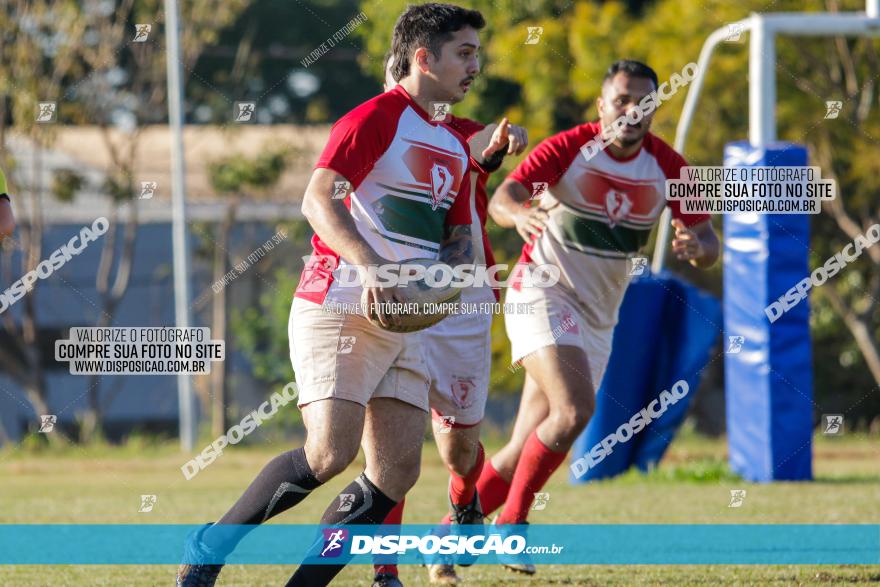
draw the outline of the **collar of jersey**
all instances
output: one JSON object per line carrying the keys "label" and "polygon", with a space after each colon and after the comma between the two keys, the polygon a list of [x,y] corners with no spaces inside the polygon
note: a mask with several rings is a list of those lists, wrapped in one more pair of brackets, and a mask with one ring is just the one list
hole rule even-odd
{"label": "collar of jersey", "polygon": [[644,138],[642,143],[637,151],[630,155],[625,157],[618,157],[613,154],[610,149],[605,148],[605,153],[613,160],[619,162],[627,162],[632,160],[639,156],[644,147]]}
{"label": "collar of jersey", "polygon": [[422,117],[425,121],[433,125],[441,124],[441,121],[433,121],[426,111],[424,111],[405,89],[398,83],[390,92],[395,92],[402,96],[417,114]]}
{"label": "collar of jersey", "polygon": [[[645,147],[645,141],[647,140],[650,133],[648,133],[643,139],[639,149],[631,155],[623,158],[616,157],[608,148],[604,149],[605,154],[614,161],[621,162],[627,162],[632,160],[639,156],[639,155]],[[599,121],[584,124],[592,134],[593,133],[595,137],[601,137],[601,125]]]}

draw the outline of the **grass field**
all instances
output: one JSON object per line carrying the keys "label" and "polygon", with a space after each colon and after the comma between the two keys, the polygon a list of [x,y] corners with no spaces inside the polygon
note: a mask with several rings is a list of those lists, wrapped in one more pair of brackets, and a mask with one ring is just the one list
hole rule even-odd
{"label": "grass field", "polygon": [[[532,512],[532,523],[880,523],[880,441],[875,437],[818,438],[814,449],[816,482],[757,485],[740,481],[726,469],[724,442],[686,434],[676,440],[660,467],[648,475],[630,473],[614,480],[575,487],[568,485],[564,470],[557,473],[548,486],[551,497],[546,510]],[[172,445],[131,445],[118,449],[69,447],[36,453],[12,450],[0,453],[0,523],[200,523],[217,518],[233,502],[266,461],[286,447],[275,445],[231,450],[191,481],[185,481],[178,468],[184,460]],[[880,566],[543,566],[531,580],[488,564],[459,571],[468,585],[821,585],[880,582]],[[174,566],[114,566],[0,567],[0,586],[140,586],[173,585]],[[409,496],[405,523],[433,523],[445,510],[446,475],[431,443],[426,447],[422,478]],[[294,568],[278,566],[231,566],[224,570],[218,586],[283,585]],[[357,462],[350,470],[312,495],[305,503],[281,516],[278,523],[316,523],[327,502],[355,475],[361,464]],[[334,585],[370,585],[371,569],[364,566],[349,566]],[[403,567],[400,576],[406,586],[427,584],[423,568]],[[156,494],[159,498],[152,513],[137,513],[141,494]],[[730,489],[747,489],[747,497],[742,508],[728,508]]]}

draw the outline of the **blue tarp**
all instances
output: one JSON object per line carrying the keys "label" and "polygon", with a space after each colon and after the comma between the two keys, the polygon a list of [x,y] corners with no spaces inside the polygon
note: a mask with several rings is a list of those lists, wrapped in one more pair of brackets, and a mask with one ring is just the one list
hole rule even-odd
{"label": "blue tarp", "polygon": [[662,391],[669,390],[676,381],[684,379],[690,390],[683,399],[669,406],[665,413],[627,441],[613,446],[611,454],[589,469],[578,479],[572,474],[572,482],[581,482],[613,476],[625,472],[633,463],[643,470],[648,470],[660,460],[685,416],[699,383],[702,371],[710,358],[710,351],[723,329],[720,303],[713,297],[669,275],[641,277],[630,284],[621,307],[619,323],[616,327],[609,364],[597,396],[596,412],[585,431],[575,442],[572,458],[576,460],[657,398]]}

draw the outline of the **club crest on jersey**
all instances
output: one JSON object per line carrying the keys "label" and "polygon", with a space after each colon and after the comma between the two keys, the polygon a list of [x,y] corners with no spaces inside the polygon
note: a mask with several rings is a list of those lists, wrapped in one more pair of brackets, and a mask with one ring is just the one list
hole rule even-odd
{"label": "club crest on jersey", "polygon": [[609,223],[612,228],[620,221],[627,217],[632,207],[632,202],[629,198],[626,193],[618,191],[612,189],[607,192],[605,198],[605,208]]}
{"label": "club crest on jersey", "polygon": [[436,210],[441,203],[446,199],[452,187],[454,177],[450,170],[445,165],[435,162],[431,168],[431,183],[432,191],[431,195],[432,199],[432,210]]}

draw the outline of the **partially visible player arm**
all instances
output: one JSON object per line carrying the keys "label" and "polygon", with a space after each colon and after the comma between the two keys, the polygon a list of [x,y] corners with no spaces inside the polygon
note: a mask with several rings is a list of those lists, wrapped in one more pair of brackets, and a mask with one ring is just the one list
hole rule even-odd
{"label": "partially visible player arm", "polygon": [[335,182],[349,182],[345,177],[328,168],[318,168],[313,173],[305,193],[302,205],[302,213],[320,238],[330,248],[352,264],[361,265],[381,264],[387,261],[378,255],[360,234],[349,211],[344,203],[344,199],[333,199]]}
{"label": "partially visible player arm", "polygon": [[474,158],[483,169],[490,173],[496,171],[502,163],[504,156],[510,154],[517,155],[522,153],[528,145],[528,134],[525,128],[515,125],[511,125],[506,117],[498,124],[492,123],[470,137],[468,143]]}
{"label": "partially visible player arm", "polygon": [[441,243],[439,255],[441,261],[453,267],[460,265],[471,265],[474,261],[474,254],[473,250],[471,229],[470,225],[449,225],[444,227],[444,237]]}
{"label": "partially visible player arm", "polygon": [[469,265],[474,263],[474,257],[471,229],[472,218],[470,211],[471,201],[473,197],[470,173],[466,172],[463,177],[457,194],[444,220],[443,233],[440,243],[439,260],[453,267],[460,265]]}
{"label": "partially visible player arm", "polygon": [[10,202],[6,199],[0,196],[0,242],[7,238],[12,236],[16,227],[12,208]]}
{"label": "partially visible player arm", "polygon": [[537,206],[527,207],[523,205],[531,199],[531,193],[520,182],[508,178],[498,187],[490,201],[488,210],[493,220],[501,226],[507,228],[515,227],[517,231],[526,242],[530,242],[531,238],[540,234],[546,225],[548,214]]}
{"label": "partially visible player arm", "polygon": [[536,193],[536,186],[541,186],[545,189],[554,186],[566,171],[569,149],[564,140],[560,139],[565,133],[560,133],[541,142],[517,167],[498,188],[490,201],[488,210],[493,219],[501,226],[509,228],[514,227],[523,239],[528,243],[541,234],[546,226],[549,217],[546,211],[535,201],[531,201]]}
{"label": "partially visible player arm", "polygon": [[[389,262],[377,254],[360,234],[349,211],[344,204],[344,199],[334,199],[336,181],[349,183],[345,177],[328,168],[318,168],[313,173],[305,193],[302,206],[302,213],[322,241],[331,249],[350,263],[359,266],[381,265]],[[379,321],[384,327],[396,320],[395,315],[386,316],[381,310],[382,304],[395,302],[395,288],[376,287],[364,287],[368,290],[366,304],[378,304],[376,313]]]}
{"label": "partially visible player arm", "polygon": [[0,242],[13,235],[15,228],[15,221],[9,197],[7,194],[7,183],[4,173],[0,169]]}
{"label": "partially visible player arm", "polygon": [[[711,224],[711,217],[705,213],[697,216],[682,214],[680,202],[673,200],[666,203],[672,210],[671,224],[675,231],[672,243],[672,249],[678,259],[688,261],[692,266],[703,269],[711,267],[718,260],[720,245]],[[682,170],[687,166],[687,162],[679,153],[667,147],[661,150],[659,161],[667,179],[678,179],[682,177]]]}
{"label": "partially visible player arm", "polygon": [[695,267],[703,269],[711,267],[718,260],[720,244],[710,221],[704,221],[688,228],[680,218],[672,219],[672,225],[676,230],[672,243],[672,249],[678,259],[688,261]]}

